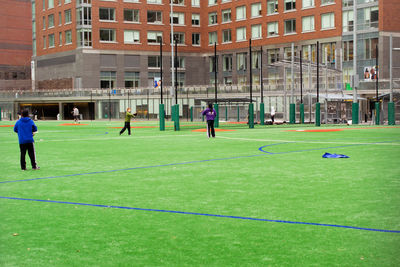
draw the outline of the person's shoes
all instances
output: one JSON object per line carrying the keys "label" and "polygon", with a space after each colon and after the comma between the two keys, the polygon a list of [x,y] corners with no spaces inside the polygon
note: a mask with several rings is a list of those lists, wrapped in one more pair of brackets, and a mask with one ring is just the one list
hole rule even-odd
{"label": "person's shoes", "polygon": [[26,167],[25,169],[21,169],[22,171],[26,171]]}
{"label": "person's shoes", "polygon": [[38,166],[37,165],[36,167],[31,169],[35,170],[39,170],[41,168]]}

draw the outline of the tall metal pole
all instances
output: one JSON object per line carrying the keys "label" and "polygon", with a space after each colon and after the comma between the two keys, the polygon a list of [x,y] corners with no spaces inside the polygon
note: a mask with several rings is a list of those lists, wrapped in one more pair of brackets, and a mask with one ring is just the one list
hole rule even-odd
{"label": "tall metal pole", "polygon": [[215,103],[219,102],[218,101],[217,94],[217,62],[216,45],[216,41],[214,44],[214,77],[215,93]]}
{"label": "tall metal pole", "polygon": [[109,121],[111,121],[111,88],[108,90],[110,90],[109,93]]}
{"label": "tall metal pole", "polygon": [[319,41],[317,41],[317,48],[316,46],[317,54],[317,82],[316,80],[317,84],[317,104],[319,101]]}
{"label": "tall metal pole", "polygon": [[376,101],[378,101],[378,80],[379,76],[378,78],[379,74],[378,76],[379,67],[378,65],[379,59],[378,61],[379,57],[378,59],[379,55],[378,50],[378,43],[376,46],[376,66],[375,70],[376,80]]}
{"label": "tall metal pole", "polygon": [[250,80],[249,78],[250,86],[250,103],[254,102],[252,100],[252,49],[251,38],[249,41],[249,62],[250,60],[249,66]]}
{"label": "tall metal pole", "polygon": [[160,88],[161,90],[161,104],[163,104],[163,61],[162,46],[163,42],[161,38],[160,45],[160,74],[161,78],[160,76],[161,84]]}
{"label": "tall metal pole", "polygon": [[295,60],[294,55],[294,43],[292,43],[291,46],[291,99],[290,103],[293,104],[294,102],[294,58]]}
{"label": "tall metal pole", "polygon": [[263,93],[264,89],[263,84],[263,59],[262,61],[263,57],[263,49],[261,45],[260,52],[260,75],[261,91],[261,103],[264,103],[264,99],[262,98],[264,98]]}
{"label": "tall metal pole", "polygon": [[173,15],[173,1],[171,1],[170,4],[170,16],[171,34],[170,38],[171,52],[171,61],[172,65],[171,70],[171,92],[171,96],[173,93],[173,88],[175,83],[174,68],[174,49],[173,45],[174,39],[174,34],[173,19],[172,21]]}
{"label": "tall metal pole", "polygon": [[177,41],[174,37],[175,45],[175,78],[176,76],[175,83],[175,104],[178,104],[178,94],[177,96],[178,90],[178,83],[177,81],[178,79],[177,75],[178,77],[177,68],[177,59],[178,61],[177,54]]}
{"label": "tall metal pole", "polygon": [[389,67],[390,85],[390,101],[388,102],[393,102],[393,69],[392,71],[393,65],[393,61],[392,63],[393,57],[392,59],[393,53],[393,38],[392,34],[390,34],[389,47],[390,45],[389,62]]}
{"label": "tall metal pole", "polygon": [[354,21],[353,26],[354,24],[353,31],[353,78],[354,76],[353,83],[353,103],[358,103],[357,94],[357,90],[359,77],[357,73],[357,1],[354,1],[353,6],[353,17]]}
{"label": "tall metal pole", "polygon": [[302,65],[302,50],[300,50],[300,92],[301,100],[301,104],[303,104],[303,80]]}

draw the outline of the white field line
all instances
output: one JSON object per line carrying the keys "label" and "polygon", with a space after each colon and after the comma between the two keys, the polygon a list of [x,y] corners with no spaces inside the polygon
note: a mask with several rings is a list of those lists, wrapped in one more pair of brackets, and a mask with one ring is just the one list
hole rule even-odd
{"label": "white field line", "polygon": [[400,143],[378,143],[370,142],[372,143],[364,142],[360,143],[348,142],[339,142],[341,141],[336,142],[318,141],[304,141],[288,140],[268,139],[259,139],[241,138],[229,137],[221,136],[217,136],[217,138],[227,139],[232,140],[247,141],[251,141],[270,142],[279,142],[298,143],[307,143],[326,144],[338,144],[361,145],[366,144],[385,145],[400,145]]}

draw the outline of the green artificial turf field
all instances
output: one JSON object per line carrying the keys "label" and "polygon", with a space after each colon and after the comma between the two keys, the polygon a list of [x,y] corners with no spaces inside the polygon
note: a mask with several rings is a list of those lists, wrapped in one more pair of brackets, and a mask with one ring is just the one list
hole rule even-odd
{"label": "green artificial turf field", "polygon": [[[311,266],[400,266],[400,127],[337,126],[317,127],[304,125],[256,126],[254,130],[240,124],[223,124],[220,128],[234,130],[217,132],[217,139],[208,139],[205,133],[191,130],[205,127],[205,123],[181,122],[181,131],[175,132],[168,126],[165,132],[159,132],[157,122],[134,122],[133,136],[117,134],[124,122],[90,121],[78,126],[60,126],[61,122],[37,122],[39,133],[35,136],[37,159],[41,170],[21,172],[19,165],[19,151],[17,137],[10,127],[0,127],[0,266]],[[346,159],[322,159],[324,152],[344,154],[350,157]],[[307,131],[312,129],[331,130],[326,132]],[[15,123],[2,121],[1,126]],[[31,163],[27,155],[27,167]]]}

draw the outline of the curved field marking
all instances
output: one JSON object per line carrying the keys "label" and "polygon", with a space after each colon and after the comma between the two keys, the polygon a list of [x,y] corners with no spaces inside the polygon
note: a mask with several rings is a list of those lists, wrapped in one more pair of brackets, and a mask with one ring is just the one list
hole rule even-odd
{"label": "curved field marking", "polygon": [[96,207],[108,208],[121,209],[143,211],[158,212],[179,214],[188,215],[192,215],[214,217],[235,219],[246,220],[258,221],[271,222],[291,224],[319,226],[340,228],[344,228],[358,230],[371,231],[378,232],[395,233],[399,234],[400,230],[393,230],[370,228],[352,226],[332,224],[305,222],[284,220],[268,219],[249,217],[226,215],[213,214],[193,212],[179,211],[158,209],[140,208],[135,207],[119,206],[97,204],[81,203],[77,202],[61,201],[48,200],[36,199],[23,198],[9,197],[0,196],[0,200],[1,199],[29,201],[42,202],[49,203],[64,204],[85,206]]}

